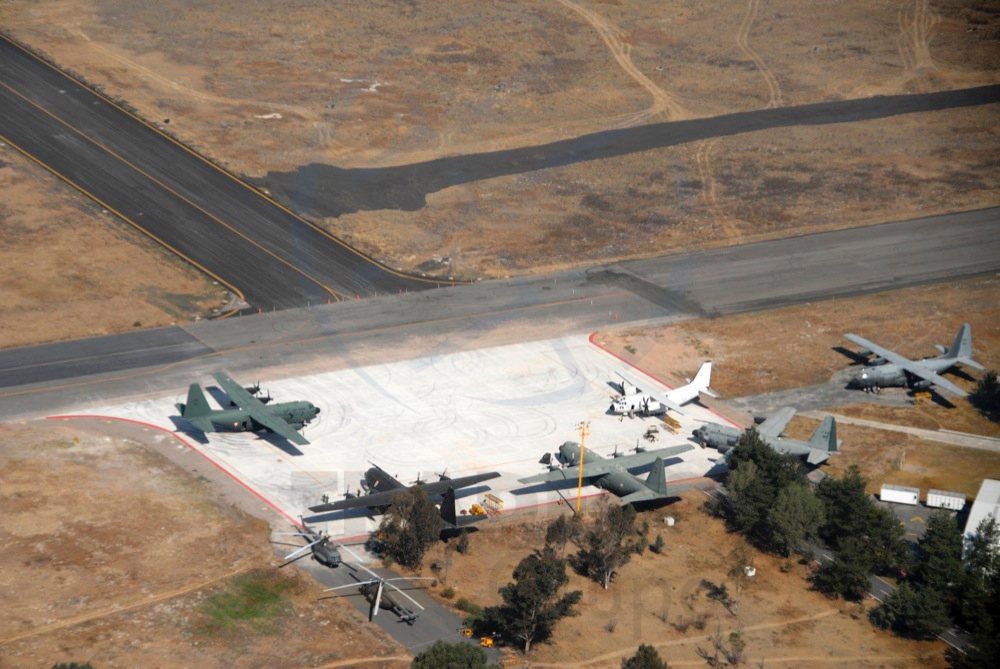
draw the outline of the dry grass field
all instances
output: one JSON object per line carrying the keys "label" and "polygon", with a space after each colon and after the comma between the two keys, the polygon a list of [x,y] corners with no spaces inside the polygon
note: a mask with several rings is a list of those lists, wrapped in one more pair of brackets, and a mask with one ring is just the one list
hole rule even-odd
{"label": "dry grass field", "polygon": [[[707,580],[735,591],[735,583],[728,573],[735,562],[734,551],[745,542],[738,535],[727,533],[721,520],[711,517],[700,508],[706,497],[699,491],[688,491],[681,501],[661,511],[641,513],[640,521],[645,520],[664,537],[666,546],[661,556],[648,551],[623,567],[607,592],[596,583],[571,572],[570,589],[583,590],[580,615],[559,621],[552,642],[534,645],[529,659],[531,667],[619,667],[622,658],[633,653],[640,643],[654,644],[671,667],[706,666],[696,650],[710,647],[708,637],[719,628],[726,634],[739,629],[747,643],[748,666],[823,667],[945,667],[943,644],[907,641],[875,629],[865,617],[870,602],[858,605],[829,599],[811,590],[805,578],[808,567],[748,549],[758,573],[739,596],[739,611],[735,617],[707,598],[702,581]],[[470,551],[465,555],[452,552],[446,580],[455,591],[451,604],[464,597],[483,606],[499,602],[498,588],[510,580],[514,566],[527,554],[543,545],[545,523],[510,517],[470,535]],[[662,518],[668,514],[678,519],[674,528],[665,528]],[[426,562],[446,559],[439,547]]]}
{"label": "dry grass field", "polygon": [[11,148],[0,145],[0,299],[0,348],[4,347],[112,333],[191,319],[222,306],[228,297],[225,290],[139,233],[116,219]]}
{"label": "dry grass field", "polygon": [[5,614],[0,619],[0,667],[47,667],[61,661],[91,661],[95,667],[312,667],[352,658],[386,658],[366,666],[399,666],[405,652],[363,619],[346,601],[317,599],[321,587],[310,580],[274,569],[267,525],[235,508],[217,503],[208,484],[159,456],[148,444],[50,423],[0,425],[0,566],[0,592]]}
{"label": "dry grass field", "polygon": [[[56,3],[11,0],[4,4],[0,25],[219,161],[273,189],[278,196],[360,247],[397,266],[414,269],[436,258],[449,257],[453,274],[498,276],[998,204],[996,105],[825,127],[768,130],[574,164],[571,156],[544,170],[524,171],[476,153],[537,146],[605,130],[764,108],[883,94],[944,90],[1000,81],[1000,17],[985,4],[923,0],[805,4],[791,0],[704,3],[687,0],[519,0],[504,3],[412,1],[406,2],[219,1],[64,0]],[[384,179],[373,195],[361,194],[368,179]]]}

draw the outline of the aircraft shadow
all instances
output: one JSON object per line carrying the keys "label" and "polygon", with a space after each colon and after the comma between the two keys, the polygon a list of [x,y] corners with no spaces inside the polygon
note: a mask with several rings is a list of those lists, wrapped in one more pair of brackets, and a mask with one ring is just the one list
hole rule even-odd
{"label": "aircraft shadow", "polygon": [[179,432],[190,438],[200,444],[205,445],[210,443],[205,433],[191,425],[181,416],[169,416],[170,421],[174,424],[176,432]]}
{"label": "aircraft shadow", "polygon": [[852,364],[865,365],[868,361],[866,357],[861,355],[855,351],[843,346],[838,345],[830,348],[834,351],[852,360]]}

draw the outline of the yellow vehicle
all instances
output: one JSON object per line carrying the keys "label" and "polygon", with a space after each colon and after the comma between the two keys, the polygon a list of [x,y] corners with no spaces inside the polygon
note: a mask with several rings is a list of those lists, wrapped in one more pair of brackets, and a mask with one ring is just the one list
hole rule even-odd
{"label": "yellow vehicle", "polygon": [[461,631],[462,635],[467,638],[471,638],[473,635],[473,630],[470,628],[463,628]]}
{"label": "yellow vehicle", "polygon": [[490,648],[494,646],[494,640],[492,636],[485,636],[480,638],[480,646],[486,648]]}

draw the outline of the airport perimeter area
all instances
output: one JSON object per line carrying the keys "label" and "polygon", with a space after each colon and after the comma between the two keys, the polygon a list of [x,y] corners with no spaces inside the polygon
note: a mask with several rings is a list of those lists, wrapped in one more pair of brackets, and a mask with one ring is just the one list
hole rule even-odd
{"label": "airport perimeter area", "polygon": [[[606,457],[641,446],[651,449],[689,443],[695,449],[667,461],[668,482],[700,477],[717,465],[718,453],[689,442],[690,432],[704,421],[724,421],[720,416],[696,404],[686,405],[675,432],[658,417],[624,418],[607,413],[618,372],[624,372],[647,391],[664,391],[670,387],[636,370],[581,335],[492,348],[434,355],[406,361],[285,379],[267,379],[263,385],[277,401],[311,400],[322,412],[303,432],[311,444],[299,447],[249,432],[198,434],[179,418],[174,404],[184,401],[184,391],[161,398],[89,410],[85,414],[138,421],[175,433],[179,439],[215,463],[291,520],[305,514],[325,494],[336,500],[348,490],[356,494],[364,471],[375,463],[406,484],[418,480],[436,480],[439,471],[454,476],[496,470],[502,477],[460,492],[459,512],[466,511],[489,492],[502,500],[502,510],[523,509],[575,496],[575,478],[558,490],[542,484],[514,494],[522,486],[516,479],[546,471],[539,459],[565,441],[579,441],[578,424],[589,421],[588,450]],[[347,516],[342,512],[324,516],[328,532],[337,537],[356,536],[375,529],[373,520],[360,513]],[[651,426],[658,427],[658,437],[652,443],[643,437]],[[585,487],[586,496],[601,493],[596,488]],[[226,400],[210,385],[208,394]]]}

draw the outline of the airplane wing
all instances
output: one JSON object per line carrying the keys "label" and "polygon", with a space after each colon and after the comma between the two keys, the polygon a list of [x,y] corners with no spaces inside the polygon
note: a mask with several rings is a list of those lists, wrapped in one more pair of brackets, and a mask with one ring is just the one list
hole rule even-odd
{"label": "airplane wing", "polygon": [[843,336],[850,341],[866,348],[873,353],[906,371],[918,377],[934,384],[940,388],[960,397],[964,397],[968,394],[960,387],[924,366],[899,354],[880,346],[864,338],[852,333],[848,333]]}
{"label": "airplane wing", "polygon": [[308,445],[309,443],[298,431],[282,419],[270,412],[264,404],[254,397],[225,373],[220,372],[212,375],[234,404],[249,415],[253,420],[269,430],[293,443],[300,445]]}
{"label": "airplane wing", "polygon": [[[398,494],[408,489],[408,487],[399,488],[341,500],[334,502],[308,507],[311,512],[325,512],[364,507],[372,508],[390,505]],[[477,483],[499,477],[500,473],[494,472],[485,473],[445,480],[419,485],[429,495],[438,495],[449,489],[459,489],[471,486]]]}
{"label": "airplane wing", "polygon": [[638,390],[651,397],[658,402],[669,409],[683,415],[684,413],[680,405],[672,400],[664,393],[657,393],[649,391],[644,391],[640,390],[643,386],[637,384],[635,380],[618,372],[618,376],[632,385]]}
{"label": "airplane wing", "polygon": [[807,457],[807,463],[810,465],[818,465],[828,460],[830,456],[830,452],[815,448],[811,449]]}
{"label": "airplane wing", "polygon": [[767,441],[775,439],[782,433],[790,420],[794,417],[796,410],[791,407],[783,407],[778,410],[766,418],[764,422],[756,426],[758,433]]}
{"label": "airplane wing", "polygon": [[[658,458],[669,458],[695,449],[689,444],[676,446],[612,458],[588,461],[585,456],[583,468],[583,476],[585,480],[606,474],[611,471],[618,471],[622,468],[629,470],[641,468],[654,462]],[[545,482],[569,480],[577,480],[579,473],[578,467],[573,465],[518,480],[526,484]]]}

